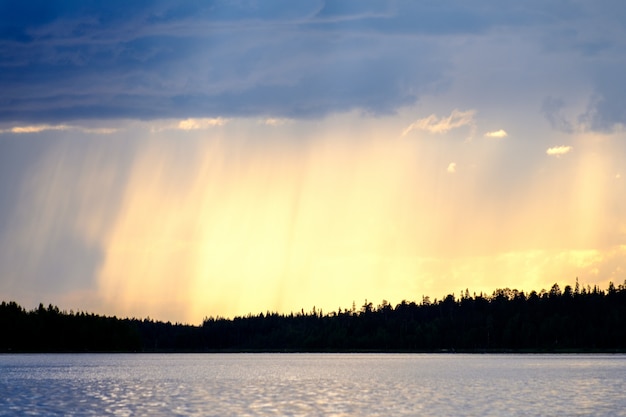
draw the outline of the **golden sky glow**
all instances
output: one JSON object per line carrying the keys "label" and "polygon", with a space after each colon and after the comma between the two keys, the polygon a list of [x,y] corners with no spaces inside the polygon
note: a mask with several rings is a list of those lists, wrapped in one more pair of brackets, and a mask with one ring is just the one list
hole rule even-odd
{"label": "golden sky glow", "polygon": [[626,214],[626,94],[623,70],[626,57],[626,25],[612,2],[571,2],[564,14],[551,2],[502,3],[499,7],[463,2],[190,2],[184,6],[168,0],[123,7],[114,2],[56,4],[35,14],[27,7],[11,7],[4,19],[11,24],[0,35],[0,258],[0,300],[14,300],[28,308],[50,303],[66,309],[198,323],[207,315],[235,316],[269,311],[334,310],[370,302],[433,299],[463,290],[489,292],[504,287],[528,291],[575,283],[605,286],[625,281]]}
{"label": "golden sky glow", "polygon": [[[98,187],[111,188],[115,178],[115,161],[101,158],[96,147],[81,170],[85,179],[75,192],[82,205],[74,222],[84,240],[100,247],[103,255],[97,271],[97,286],[92,296],[104,310],[118,315],[145,316],[196,323],[208,315],[234,316],[267,311],[334,310],[369,301],[420,300],[422,295],[437,297],[467,289],[478,292],[507,286],[525,290],[549,288],[553,282],[573,283],[577,276],[585,283],[619,282],[626,246],[620,244],[620,208],[623,200],[611,191],[622,184],[614,173],[614,156],[610,151],[611,138],[582,138],[576,152],[554,160],[537,149],[538,158],[516,182],[496,177],[507,145],[482,136],[472,141],[442,136],[437,132],[404,132],[395,117],[366,123],[353,114],[319,123],[302,122],[262,127],[251,121],[232,121],[227,125],[209,125],[198,135],[172,139],[172,132],[159,133],[136,146],[117,206],[104,213]],[[264,140],[256,142],[251,130],[263,129]],[[299,131],[305,132],[297,142],[291,137]]]}
{"label": "golden sky glow", "polygon": [[[51,302],[111,314],[198,323],[206,316],[232,316],[269,311],[290,312],[316,308],[327,312],[369,300],[375,303],[442,297],[450,293],[492,291],[503,286],[527,291],[548,288],[555,282],[607,285],[609,280],[621,283],[626,252],[620,153],[619,135],[579,134],[569,142],[571,151],[549,156],[541,143],[528,147],[512,134],[485,135],[472,111],[454,111],[450,114],[414,119],[409,114],[369,119],[350,113],[315,121],[203,120],[169,121],[132,127],[104,142],[77,137],[60,140],[41,158],[22,184],[19,217],[13,218],[13,256],[23,249],[29,260],[13,263],[5,275],[17,285],[20,276],[34,275],[39,267],[50,265],[48,249],[63,230],[70,230],[74,243],[90,252],[56,261],[72,286],[50,294]],[[93,285],[75,285],[91,272],[94,278]],[[524,165],[516,163],[523,153]]]}

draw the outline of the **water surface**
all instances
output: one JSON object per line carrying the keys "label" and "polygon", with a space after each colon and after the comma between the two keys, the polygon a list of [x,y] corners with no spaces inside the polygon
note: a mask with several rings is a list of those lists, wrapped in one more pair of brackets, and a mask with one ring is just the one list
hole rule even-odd
{"label": "water surface", "polygon": [[626,355],[486,355],[432,354],[90,354],[39,355],[0,355],[0,415],[151,416],[424,416],[461,415],[490,416],[587,416],[596,415],[626,416]]}

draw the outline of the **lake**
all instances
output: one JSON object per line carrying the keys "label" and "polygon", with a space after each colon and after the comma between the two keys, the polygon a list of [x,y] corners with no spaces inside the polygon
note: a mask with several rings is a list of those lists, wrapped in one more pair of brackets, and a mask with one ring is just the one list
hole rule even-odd
{"label": "lake", "polygon": [[626,416],[626,355],[391,354],[10,354],[0,356],[0,416],[26,415],[65,416],[352,416],[592,416]]}

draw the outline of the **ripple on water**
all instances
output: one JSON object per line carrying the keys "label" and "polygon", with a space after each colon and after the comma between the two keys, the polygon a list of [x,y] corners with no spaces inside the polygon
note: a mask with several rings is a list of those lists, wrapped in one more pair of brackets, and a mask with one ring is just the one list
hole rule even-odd
{"label": "ripple on water", "polygon": [[626,356],[578,355],[351,355],[305,354],[139,355],[0,355],[0,415],[68,416],[354,416],[469,415],[491,416],[552,415],[605,415],[626,416]]}

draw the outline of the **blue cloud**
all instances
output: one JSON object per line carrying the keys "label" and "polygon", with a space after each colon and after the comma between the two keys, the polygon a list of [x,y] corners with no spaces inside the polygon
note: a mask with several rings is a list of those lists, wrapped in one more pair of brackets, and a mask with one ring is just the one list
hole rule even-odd
{"label": "blue cloud", "polygon": [[605,68],[600,68],[596,69],[594,74],[596,91],[598,98],[590,107],[589,111],[580,118],[585,122],[588,123],[593,130],[602,131],[610,131],[617,125],[626,125],[626,76],[624,72],[623,64],[615,62],[615,65]]}
{"label": "blue cloud", "polygon": [[[330,113],[355,109],[376,114],[392,113],[401,107],[416,102],[424,92],[434,92],[451,83],[449,70],[454,59],[448,45],[452,36],[461,41],[495,30],[536,29],[546,44],[546,50],[568,44],[602,55],[607,48],[606,39],[587,39],[587,32],[573,40],[564,35],[550,47],[547,34],[578,30],[581,21],[595,27],[607,12],[600,11],[585,21],[590,6],[574,1],[503,4],[494,0],[441,2],[293,1],[124,2],[115,0],[108,2],[90,1],[3,3],[0,7],[0,91],[0,122],[55,122],[67,120],[114,118],[225,117],[259,115],[277,117],[317,117]],[[623,118],[611,108],[597,107],[597,111],[612,119]],[[607,96],[602,102],[611,107],[614,100]],[[611,25],[624,26],[619,20],[611,20]],[[600,94],[611,93],[599,87]]]}

